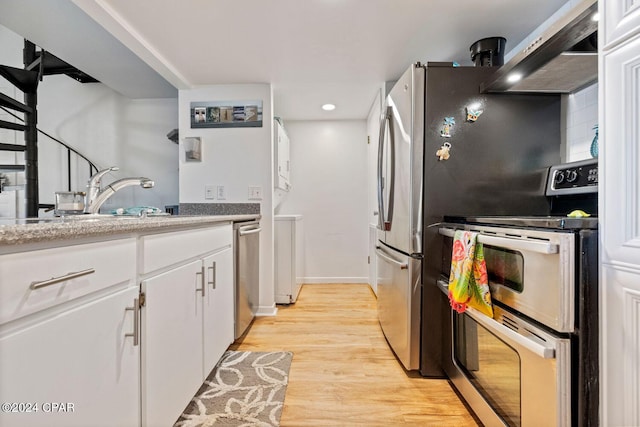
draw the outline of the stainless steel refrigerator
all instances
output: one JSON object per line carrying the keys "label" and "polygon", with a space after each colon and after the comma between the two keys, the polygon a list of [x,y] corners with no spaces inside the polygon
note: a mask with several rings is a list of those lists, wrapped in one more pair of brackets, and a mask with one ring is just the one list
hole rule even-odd
{"label": "stainless steel refrigerator", "polygon": [[381,117],[377,172],[378,176],[378,234],[377,249],[378,316],[386,340],[406,370],[419,370],[423,376],[442,377],[443,332],[442,323],[450,311],[445,296],[438,290],[436,282],[442,269],[442,239],[434,226],[446,215],[549,215],[549,207],[544,191],[547,167],[560,162],[561,130],[560,95],[554,94],[481,94],[478,87],[496,70],[492,67],[455,67],[450,63],[417,64],[411,66],[396,83],[385,99]]}

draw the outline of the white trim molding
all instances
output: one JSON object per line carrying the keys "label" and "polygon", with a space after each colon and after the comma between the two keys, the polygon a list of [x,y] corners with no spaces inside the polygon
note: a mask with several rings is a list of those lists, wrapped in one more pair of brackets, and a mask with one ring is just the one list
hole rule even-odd
{"label": "white trim molding", "polygon": [[275,303],[271,306],[260,306],[257,311],[256,313],[256,317],[272,317],[277,315],[278,310]]}

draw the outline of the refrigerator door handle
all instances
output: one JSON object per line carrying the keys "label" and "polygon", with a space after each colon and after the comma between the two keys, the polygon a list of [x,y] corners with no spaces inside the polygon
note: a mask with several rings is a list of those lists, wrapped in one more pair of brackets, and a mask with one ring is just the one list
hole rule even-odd
{"label": "refrigerator door handle", "polygon": [[[379,221],[378,225],[379,229],[386,231],[390,231],[393,214],[394,190],[395,168],[395,144],[393,127],[391,122],[392,116],[392,107],[388,106],[381,120],[380,127],[377,163],[378,193]],[[387,126],[389,130],[389,143],[390,169],[386,183],[383,174],[383,158],[385,143],[384,137]],[[384,204],[384,184],[389,187],[388,211],[385,216]]]}
{"label": "refrigerator door handle", "polygon": [[376,246],[376,252],[377,256],[378,256],[389,263],[398,266],[401,270],[408,269],[408,265],[407,263],[403,263],[392,258],[384,253],[380,248],[380,246]]}

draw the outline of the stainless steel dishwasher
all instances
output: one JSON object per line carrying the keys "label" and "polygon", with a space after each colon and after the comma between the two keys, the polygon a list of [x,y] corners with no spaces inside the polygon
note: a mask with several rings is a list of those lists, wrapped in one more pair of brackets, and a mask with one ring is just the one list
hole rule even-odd
{"label": "stainless steel dishwasher", "polygon": [[235,340],[243,335],[255,316],[259,303],[259,246],[261,230],[259,220],[234,223],[234,251],[235,313]]}

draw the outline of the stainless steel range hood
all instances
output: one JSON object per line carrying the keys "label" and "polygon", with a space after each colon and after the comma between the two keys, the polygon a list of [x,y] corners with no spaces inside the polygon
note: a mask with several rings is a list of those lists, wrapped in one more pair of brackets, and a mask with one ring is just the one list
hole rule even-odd
{"label": "stainless steel range hood", "polygon": [[[582,0],[554,23],[541,35],[496,71],[491,80],[482,84],[480,88],[481,92],[530,92],[553,93],[572,93],[597,81],[598,73],[597,46],[597,32],[598,22],[593,18],[597,11],[597,0]],[[515,82],[510,82],[510,77],[518,74],[522,78]]]}

